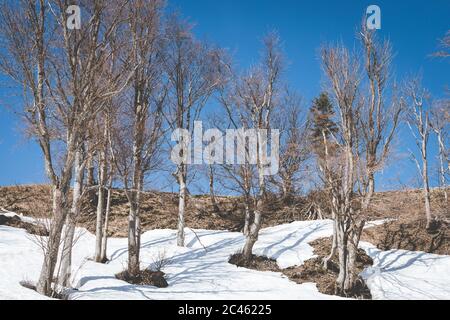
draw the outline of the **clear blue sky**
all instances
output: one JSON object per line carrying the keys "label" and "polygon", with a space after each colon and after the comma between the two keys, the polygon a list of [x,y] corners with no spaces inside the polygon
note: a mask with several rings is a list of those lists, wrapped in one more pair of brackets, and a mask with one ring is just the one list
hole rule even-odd
{"label": "clear blue sky", "polygon": [[[388,38],[392,41],[396,54],[394,65],[399,80],[406,75],[423,71],[424,85],[437,97],[442,96],[445,86],[449,85],[450,62],[437,59],[432,59],[428,56],[436,50],[437,42],[450,27],[450,1],[444,0],[348,1],[317,0],[313,1],[291,0],[169,0],[171,9],[177,8],[186,16],[196,23],[195,33],[201,38],[205,38],[233,52],[238,64],[245,68],[257,60],[261,36],[268,31],[274,29],[278,31],[284,43],[286,55],[290,64],[286,75],[290,85],[298,90],[308,102],[320,92],[322,79],[317,50],[323,42],[342,40],[350,47],[355,43],[355,32],[368,5],[377,4],[382,10],[382,28],[380,35]],[[36,183],[45,182],[40,151],[34,142],[26,141],[17,118],[4,106],[21,102],[10,95],[11,90],[4,86],[5,82],[0,77],[0,185],[7,185],[19,183]],[[398,141],[398,148],[404,157],[396,160],[383,174],[383,182],[379,187],[383,189],[395,187],[399,182],[410,185],[417,172],[411,161],[407,159],[406,153],[415,146],[412,142],[408,131],[402,128]],[[431,157],[435,156],[435,147],[431,147]]]}

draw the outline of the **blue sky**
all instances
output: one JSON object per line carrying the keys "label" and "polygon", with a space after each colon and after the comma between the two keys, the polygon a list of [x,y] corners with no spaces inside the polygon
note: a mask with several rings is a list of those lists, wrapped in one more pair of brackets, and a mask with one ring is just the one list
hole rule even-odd
{"label": "blue sky", "polygon": [[[286,77],[290,85],[301,93],[308,104],[320,91],[323,79],[317,57],[317,50],[323,42],[341,40],[351,47],[355,42],[355,32],[368,5],[375,4],[380,6],[382,14],[382,28],[380,35],[388,38],[392,41],[396,55],[394,65],[398,80],[409,74],[422,72],[425,86],[437,97],[442,96],[445,85],[449,84],[450,62],[428,57],[436,49],[438,38],[441,38],[450,27],[450,0],[437,0],[421,1],[417,0],[377,1],[330,1],[318,0],[312,1],[290,0],[169,0],[171,9],[177,8],[186,16],[196,23],[195,32],[199,38],[207,39],[231,51],[238,65],[246,68],[257,60],[260,46],[260,39],[268,31],[274,29],[278,31],[284,44],[285,51],[289,64]],[[0,77],[0,140],[0,185],[45,182],[40,151],[36,144],[27,140],[24,136],[17,118],[4,106],[17,104],[21,101],[10,96],[11,90],[4,86],[5,82]],[[401,128],[397,148],[403,156],[396,160],[383,172],[383,181],[379,188],[388,189],[404,184],[411,185],[416,174],[415,166],[406,156],[408,150],[415,147],[407,130]],[[435,157],[435,146],[430,149],[430,156]]]}

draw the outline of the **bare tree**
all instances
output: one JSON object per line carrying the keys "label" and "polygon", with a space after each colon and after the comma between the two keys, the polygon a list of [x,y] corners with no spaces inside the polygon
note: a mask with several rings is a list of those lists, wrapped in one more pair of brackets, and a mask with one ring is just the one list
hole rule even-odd
{"label": "bare tree", "polygon": [[[361,234],[370,213],[369,209],[375,190],[375,175],[385,164],[387,158],[390,154],[391,145],[394,138],[402,110],[402,105],[393,93],[391,97],[386,93],[388,88],[395,93],[395,87],[389,87],[390,69],[392,54],[389,42],[378,42],[374,31],[363,28],[360,35],[364,59],[360,59],[356,53],[351,53],[342,45],[322,48],[322,62],[324,71],[327,76],[336,106],[336,130],[329,130],[326,126],[322,128],[322,137],[319,167],[324,181],[326,190],[329,194],[334,227],[333,246],[329,257],[323,260],[325,268],[337,250],[339,257],[339,272],[336,289],[339,294],[352,294],[358,276],[355,270],[356,257]],[[364,69],[359,63],[364,60]],[[364,94],[367,87],[368,95]]]}
{"label": "bare tree", "polygon": [[[181,129],[191,134],[194,129],[194,121],[198,120],[202,109],[208,99],[221,82],[220,71],[220,50],[212,49],[205,44],[199,42],[192,36],[190,24],[175,15],[168,20],[165,35],[165,45],[164,66],[169,84],[170,111],[167,117],[172,130]],[[178,246],[184,246],[185,210],[188,191],[187,181],[188,173],[188,161],[183,161],[177,165],[177,169],[174,175],[179,186],[179,205],[177,242]]]}
{"label": "bare tree", "polygon": [[339,136],[335,137],[333,142],[337,150],[334,156],[329,154],[327,141],[324,139],[325,157],[324,167],[326,184],[332,199],[332,213],[335,224],[336,245],[339,256],[339,272],[336,289],[338,294],[347,294],[352,292],[357,276],[355,268],[357,248],[365,219],[355,207],[355,189],[357,182],[357,163],[359,154],[357,134],[358,112],[361,106],[358,96],[358,91],[361,80],[360,66],[357,58],[348,51],[343,45],[333,47],[324,47],[321,54],[324,71],[329,80],[337,108],[337,123],[339,130]]}
{"label": "bare tree", "polygon": [[[260,64],[255,67],[246,75],[236,76],[230,94],[221,100],[230,116],[235,115],[234,123],[236,127],[240,126],[245,130],[249,129],[256,130],[257,139],[256,166],[250,166],[250,152],[246,137],[241,137],[245,145],[245,165],[240,167],[240,179],[235,180],[241,184],[247,202],[244,232],[246,236],[246,242],[242,254],[245,261],[251,261],[253,248],[257,240],[262,223],[267,193],[267,177],[265,173],[267,159],[262,158],[262,150],[267,144],[267,136],[263,137],[263,131],[272,128],[271,123],[274,111],[280,105],[280,90],[279,86],[283,65],[283,59],[280,42],[277,34],[271,33],[263,39],[264,49]],[[254,169],[257,176],[256,196],[251,200],[255,203],[251,222],[250,219],[250,191],[252,187],[251,178]]]}
{"label": "bare tree", "polygon": [[361,190],[365,199],[363,205],[363,210],[368,210],[372,198],[375,191],[375,173],[385,165],[385,161],[389,155],[390,149],[399,121],[402,110],[402,105],[395,96],[390,101],[386,93],[387,89],[391,89],[395,90],[395,87],[389,87],[389,83],[391,74],[391,64],[393,56],[391,46],[389,41],[380,42],[377,38],[375,30],[369,30],[365,25],[360,34],[361,42],[363,46],[365,57],[365,74],[367,78],[369,90],[368,100],[360,111],[359,124],[362,133],[361,137],[363,141],[365,153],[363,167],[365,167],[365,177],[362,181]]}
{"label": "bare tree", "polygon": [[447,178],[450,171],[450,157],[448,147],[449,143],[448,140],[449,138],[448,131],[450,120],[450,99],[443,99],[435,102],[432,107],[430,121],[431,123],[431,127],[437,137],[438,146],[439,170],[439,180],[440,186],[443,190],[445,203],[448,203]]}
{"label": "bare tree", "polygon": [[428,230],[432,228],[433,218],[431,210],[431,201],[429,177],[429,162],[428,155],[429,139],[432,132],[430,121],[430,111],[431,97],[429,93],[422,87],[420,79],[416,77],[406,84],[405,93],[406,97],[404,101],[408,109],[407,116],[407,123],[413,136],[419,151],[420,159],[418,159],[411,151],[411,154],[418,168],[423,186],[423,193],[425,208],[425,213],[427,221],[426,227]]}
{"label": "bare tree", "polygon": [[[75,179],[75,190],[72,203],[72,214],[68,216],[67,223],[68,227],[64,241],[65,250],[62,257],[62,283],[66,285],[71,273],[71,251],[76,221],[79,215],[83,193],[79,191],[83,184],[83,177],[85,168],[93,153],[94,149],[86,149],[84,141],[91,140],[89,147],[97,149],[97,145],[91,137],[86,134],[92,133],[89,127],[109,102],[111,97],[117,94],[123,87],[122,72],[110,67],[114,49],[111,39],[121,21],[125,1],[117,1],[113,4],[100,0],[81,3],[92,18],[80,31],[74,32],[67,28],[67,3],[63,1],[56,1],[50,5],[54,17],[62,28],[61,35],[62,47],[66,54],[55,56],[53,67],[57,85],[51,96],[52,100],[59,110],[75,110],[72,118],[65,119],[64,127],[69,128],[75,123],[79,121],[75,149],[75,155],[83,155],[78,157],[79,162],[75,164],[75,171],[78,175]],[[100,169],[98,174],[104,174]]]}
{"label": "bare tree", "polygon": [[[104,64],[108,57],[105,40],[114,31],[117,20],[102,29],[102,22],[106,2],[101,0],[81,4],[93,16],[81,30],[70,30],[66,23],[68,16],[66,10],[69,4],[65,1],[40,1],[24,0],[17,6],[11,7],[10,3],[2,3],[2,41],[6,44],[7,50],[1,60],[2,69],[17,82],[24,86],[25,99],[30,98],[31,103],[26,103],[25,116],[43,152],[47,176],[52,184],[53,194],[53,218],[43,264],[36,291],[46,295],[51,295],[55,268],[57,262],[63,227],[70,210],[68,199],[73,167],[76,162],[77,171],[76,186],[82,181],[83,161],[82,152],[86,129],[100,109],[104,98],[112,94],[100,79]],[[72,213],[77,213],[79,191],[72,203]],[[54,156],[56,150],[60,156],[59,161],[55,161]],[[65,249],[71,248],[70,240]]]}
{"label": "bare tree", "polygon": [[[254,212],[257,186],[255,169],[253,165],[249,163],[250,155],[250,148],[246,142],[244,149],[246,162],[237,165],[224,163],[219,168],[218,174],[219,176],[219,183],[226,189],[241,196],[244,204],[244,222],[242,231],[245,236],[249,234]],[[228,63],[228,75],[229,79],[220,86],[220,93],[219,100],[224,108],[226,114],[225,118],[225,127],[237,130],[241,128],[245,129],[249,129],[249,124],[236,106],[236,98],[235,94],[237,90],[236,86],[238,82],[237,75],[233,74],[232,67]]]}
{"label": "bare tree", "polygon": [[140,271],[140,244],[141,230],[140,215],[145,176],[157,165],[158,157],[158,148],[162,132],[162,113],[166,95],[161,76],[161,14],[163,7],[163,1],[139,0],[129,4],[127,8],[127,26],[123,36],[130,41],[126,46],[128,53],[125,57],[125,67],[132,71],[131,85],[120,100],[122,112],[115,125],[111,137],[112,144],[111,148],[115,171],[121,178],[130,208],[129,215],[128,238],[128,274],[133,277],[138,275]]}
{"label": "bare tree", "polygon": [[433,56],[437,57],[446,58],[450,57],[450,50],[449,52],[450,46],[450,31],[449,29],[443,39],[440,40],[439,47],[442,49],[439,51],[434,53]]}
{"label": "bare tree", "polygon": [[107,194],[106,205],[104,221],[102,236],[101,250],[100,261],[105,264],[108,260],[107,254],[108,234],[109,222],[111,210],[112,197],[113,187],[113,174],[111,171],[107,190]]}
{"label": "bare tree", "polygon": [[294,92],[287,90],[281,100],[280,112],[274,115],[273,123],[273,127],[280,129],[280,155],[279,174],[276,176],[271,176],[271,182],[275,184],[280,190],[284,201],[290,201],[295,194],[299,191],[300,187],[299,183],[302,179],[301,172],[304,171],[304,164],[309,158],[311,154],[308,137],[309,129],[309,120],[306,113],[302,113],[302,101],[300,96]]}
{"label": "bare tree", "polygon": [[[51,143],[50,126],[47,119],[49,115],[49,107],[46,99],[48,95],[45,88],[45,83],[48,78],[49,50],[48,52],[49,38],[52,27],[48,21],[48,10],[43,1],[30,1],[21,1],[16,8],[9,2],[2,3],[1,14],[0,18],[2,43],[5,48],[2,52],[1,63],[2,71],[8,75],[19,85],[23,85],[25,94],[24,99],[30,98],[30,102],[25,102],[24,111],[29,124],[40,145],[44,158],[47,175],[52,184],[53,198],[53,217],[59,217],[61,228],[65,217],[62,209],[65,205],[64,189],[55,171],[51,150]],[[49,251],[45,252],[47,265],[49,265],[52,258],[57,252],[50,252],[57,242],[59,246],[60,227],[56,225],[52,228],[49,243]],[[50,279],[45,286],[41,285],[38,289],[42,294],[50,295]],[[47,272],[47,278],[53,277],[53,268]],[[68,176],[70,181],[70,175],[65,170],[62,176]]]}

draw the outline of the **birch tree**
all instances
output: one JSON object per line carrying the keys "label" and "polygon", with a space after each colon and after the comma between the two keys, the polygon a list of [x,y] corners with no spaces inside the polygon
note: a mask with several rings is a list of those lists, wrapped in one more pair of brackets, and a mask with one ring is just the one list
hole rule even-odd
{"label": "birch tree", "polygon": [[[231,164],[225,163],[221,165],[219,173],[220,177],[219,182],[224,188],[240,195],[244,204],[244,222],[242,232],[246,237],[250,231],[250,225],[253,219],[255,206],[257,179],[254,165],[250,164],[248,160],[243,163],[239,164]],[[236,85],[238,82],[238,75],[233,70],[230,64],[228,64],[228,80],[220,86],[220,91],[219,100],[225,111],[225,127],[236,130],[241,129],[248,130],[250,124],[236,107],[235,94],[237,90]],[[245,159],[250,159],[250,149],[247,143],[244,147]]]}
{"label": "birch tree", "polygon": [[302,109],[302,99],[298,94],[290,90],[286,90],[281,98],[280,109],[274,116],[273,123],[273,127],[280,129],[280,155],[279,174],[271,177],[270,181],[277,186],[284,201],[290,202],[294,195],[298,193],[301,187],[300,184],[302,177],[301,173],[305,171],[304,163],[308,160],[311,154],[308,136],[310,122]]}
{"label": "birch tree", "polygon": [[336,152],[334,156],[329,153],[327,140],[324,140],[325,156],[324,169],[327,188],[331,196],[332,212],[334,223],[336,247],[339,259],[339,273],[336,283],[336,293],[344,295],[351,294],[354,288],[357,276],[355,268],[357,251],[360,235],[364,226],[365,218],[355,205],[355,189],[357,182],[357,163],[359,154],[358,141],[358,111],[361,105],[358,95],[359,86],[361,81],[360,65],[357,58],[353,55],[343,45],[324,47],[321,53],[323,69],[328,78],[335,102],[337,111],[337,118],[336,123],[339,129],[339,134],[332,143],[336,146]]}
{"label": "birch tree", "polygon": [[44,261],[37,286],[37,291],[48,296],[52,295],[52,283],[61,237],[61,233],[65,219],[67,215],[68,201],[67,197],[72,176],[72,169],[75,158],[75,150],[74,145],[76,141],[73,131],[67,133],[66,145],[62,153],[62,167],[58,173],[56,166],[52,146],[56,138],[53,134],[53,117],[54,106],[50,104],[49,93],[53,88],[49,87],[50,71],[50,59],[52,54],[50,45],[54,40],[52,36],[57,26],[50,14],[45,1],[28,0],[17,3],[2,2],[0,22],[1,41],[4,49],[1,53],[0,63],[2,71],[6,74],[22,88],[24,93],[23,114],[34,136],[38,142],[44,158],[45,171],[52,186],[52,193],[53,203],[50,233],[44,252]]}
{"label": "birch tree", "polygon": [[[66,285],[70,278],[71,258],[71,251],[76,223],[80,211],[82,196],[81,188],[83,184],[83,176],[86,165],[97,145],[92,138],[87,135],[92,132],[89,128],[109,102],[111,97],[117,94],[123,87],[122,72],[110,68],[114,48],[110,40],[120,24],[122,16],[122,12],[125,2],[121,1],[110,2],[101,0],[81,2],[84,10],[92,17],[80,30],[73,30],[68,28],[68,22],[67,1],[55,1],[49,5],[60,28],[61,47],[64,53],[55,56],[53,65],[56,84],[55,90],[51,91],[51,99],[63,116],[70,115],[64,119],[64,126],[69,133],[72,129],[76,135],[74,143],[75,155],[80,155],[75,170],[79,175],[75,178],[75,188],[71,213],[67,218],[67,228],[62,259],[62,283]],[[89,147],[94,149],[85,149],[85,140],[91,140]],[[81,157],[86,152],[85,156]]]}
{"label": "birch tree", "polygon": [[[257,242],[262,223],[267,193],[267,177],[265,173],[267,163],[263,156],[262,148],[267,147],[267,137],[263,136],[262,132],[271,128],[271,122],[273,118],[273,114],[280,103],[280,83],[283,66],[283,58],[279,38],[275,33],[271,33],[263,39],[264,47],[260,63],[243,76],[237,76],[231,92],[228,96],[229,101],[225,101],[225,105],[229,112],[234,110],[236,117],[235,122],[242,126],[244,130],[251,129],[256,130],[257,135],[256,142],[257,147],[256,156],[256,165],[253,166],[257,177],[256,195],[253,199],[255,205],[250,222],[250,210],[246,209],[246,225],[244,229],[246,240],[242,253],[243,259],[248,262],[252,259],[253,246]],[[248,167],[244,165],[240,167],[243,175],[244,188],[247,198],[251,185],[252,166]],[[245,164],[249,166],[252,155],[246,137],[241,137],[245,145]]]}
{"label": "birch tree", "polygon": [[[102,99],[111,94],[100,79],[102,67],[108,56],[105,49],[105,40],[114,30],[115,22],[102,29],[102,23],[105,1],[81,3],[92,17],[81,30],[70,30],[67,23],[67,1],[37,1],[25,0],[13,7],[8,3],[2,4],[2,41],[7,48],[2,59],[2,69],[13,79],[24,86],[25,98],[25,117],[39,143],[44,156],[46,172],[52,186],[53,200],[53,211],[50,232],[46,245],[43,265],[36,288],[38,292],[49,296],[53,294],[52,284],[59,251],[64,223],[78,212],[79,190],[74,191],[75,197],[72,202],[72,213],[68,215],[71,210],[68,198],[75,163],[76,165],[76,189],[79,189],[83,168],[83,141],[87,127],[100,109]],[[63,251],[67,252],[71,245],[70,240]],[[68,235],[71,239],[70,223]],[[55,157],[56,151],[59,157]]]}
{"label": "birch tree", "polygon": [[[321,55],[323,68],[329,82],[331,92],[335,102],[337,131],[335,133],[322,131],[322,147],[320,167],[326,188],[330,195],[330,200],[334,222],[334,233],[331,254],[323,260],[325,268],[337,250],[339,257],[339,272],[336,288],[338,293],[344,295],[352,294],[358,276],[355,272],[355,264],[358,247],[362,231],[370,214],[369,208],[375,191],[375,175],[384,166],[389,155],[402,110],[402,105],[393,93],[389,97],[386,91],[395,92],[395,87],[390,85],[390,66],[392,58],[390,42],[378,42],[375,32],[364,27],[360,33],[363,59],[356,53],[352,53],[342,45],[324,47]],[[364,61],[363,67],[359,61]]]}
{"label": "birch tree", "polygon": [[[361,190],[365,199],[363,205],[363,210],[368,210],[370,203],[375,191],[375,173],[381,169],[390,153],[391,146],[399,123],[400,116],[402,112],[402,105],[395,95],[396,86],[390,86],[391,66],[393,56],[390,41],[380,42],[377,38],[375,30],[370,30],[364,27],[360,33],[360,39],[363,47],[365,66],[365,75],[368,85],[368,98],[365,102],[360,112],[359,123],[361,130],[361,138],[363,142],[364,152],[363,165],[365,172]],[[394,92],[390,98],[387,93],[388,89]]]}
{"label": "birch tree", "polygon": [[[319,172],[319,178],[321,178],[324,189],[324,194],[330,194],[334,183],[339,179],[332,168],[332,159],[336,157],[338,147],[336,143],[339,129],[334,121],[335,115],[334,109],[327,93],[323,91],[319,97],[315,98],[310,111],[312,125],[310,135],[311,144],[314,151]],[[337,247],[337,231],[336,206],[333,207],[333,197],[323,197],[322,202],[317,206],[333,208],[330,213],[333,220],[333,231],[331,254],[323,259],[324,268],[328,270],[328,263],[333,258],[336,253]],[[323,208],[317,208],[321,211]]]}
{"label": "birch tree", "polygon": [[411,155],[416,164],[421,178],[423,189],[423,195],[426,220],[426,227],[429,231],[433,226],[433,215],[431,209],[431,201],[429,175],[429,159],[428,157],[429,141],[432,130],[430,122],[430,109],[431,98],[429,92],[422,87],[421,82],[419,78],[415,78],[406,84],[405,93],[406,97],[404,101],[407,109],[407,122],[419,152],[420,158],[417,158],[412,152]]}
{"label": "birch tree", "polygon": [[132,71],[130,85],[118,102],[121,106],[121,113],[115,124],[111,137],[111,149],[115,171],[122,181],[129,205],[128,232],[128,273],[132,278],[140,274],[140,259],[141,225],[140,221],[142,194],[146,175],[157,165],[160,140],[162,133],[162,117],[166,94],[166,90],[161,77],[162,72],[161,65],[162,58],[161,43],[161,17],[163,6],[163,1],[138,0],[128,4],[127,9],[127,25],[123,35],[125,39],[130,39],[126,45],[125,68]]}
{"label": "birch tree", "polygon": [[448,132],[450,120],[450,99],[442,99],[433,104],[431,112],[431,127],[437,138],[438,147],[439,175],[439,182],[440,186],[443,190],[444,198],[445,203],[449,204],[447,185],[448,175],[450,171],[450,157],[448,148],[449,142],[449,136]]}
{"label": "birch tree", "polygon": [[[166,116],[172,130],[180,129],[192,134],[194,129],[194,122],[199,119],[200,113],[208,99],[213,93],[221,82],[220,71],[221,57],[221,51],[213,48],[195,39],[191,31],[192,26],[175,14],[168,20],[165,32],[165,41],[164,68],[169,84],[169,101],[170,110]],[[176,164],[177,168],[173,175],[177,181],[179,189],[177,246],[185,246],[185,211],[187,202],[188,186],[188,167],[187,154],[191,154],[185,150],[184,160]]]}

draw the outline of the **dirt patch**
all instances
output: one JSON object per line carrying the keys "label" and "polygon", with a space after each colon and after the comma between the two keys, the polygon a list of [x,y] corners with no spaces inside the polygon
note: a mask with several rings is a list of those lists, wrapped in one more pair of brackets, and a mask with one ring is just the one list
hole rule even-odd
{"label": "dirt patch", "polygon": [[411,251],[420,251],[443,255],[450,255],[450,242],[449,223],[437,220],[432,231],[426,230],[426,220],[422,218],[412,217],[406,217],[394,221],[388,222],[382,225],[371,228],[365,229],[362,239],[375,245],[381,250],[385,251],[393,249],[399,249]]}
{"label": "dirt patch", "polygon": [[[327,270],[323,269],[322,258],[328,256],[331,250],[331,238],[323,238],[315,241],[309,244],[314,247],[314,253],[320,257],[307,260],[303,265],[284,269],[280,269],[276,261],[267,257],[252,255],[251,260],[245,260],[240,252],[229,257],[229,263],[237,266],[260,271],[265,271],[280,272],[287,276],[290,280],[299,284],[306,283],[315,283],[319,291],[324,294],[331,295],[336,295],[336,281],[339,271],[337,257],[330,261]],[[358,278],[354,292],[346,297],[360,299],[372,299],[370,291],[362,278]],[[357,258],[357,273],[361,273],[366,268],[373,265],[373,261],[364,251],[360,249]]]}
{"label": "dirt patch", "polygon": [[271,259],[267,257],[252,255],[251,259],[249,260],[244,259],[241,253],[233,254],[229,259],[229,263],[237,266],[254,270],[262,271],[266,271],[281,272],[281,270],[278,266],[276,260]]}
{"label": "dirt patch", "polygon": [[[301,266],[284,269],[283,272],[289,279],[299,284],[306,283],[316,283],[319,292],[330,295],[336,295],[336,280],[339,273],[338,258],[336,257],[330,261],[327,270],[324,269],[322,261],[324,257],[328,256],[331,250],[331,238],[323,238],[315,241],[309,244],[314,247],[314,253],[319,257],[308,260]],[[362,278],[358,278],[356,286],[351,295],[346,297],[361,299],[372,299],[370,291]],[[361,273],[366,268],[373,264],[372,260],[364,251],[359,249],[356,263],[357,273]]]}
{"label": "dirt patch", "polygon": [[25,229],[28,233],[39,236],[48,236],[49,234],[48,230],[43,226],[30,223],[22,221],[19,216],[15,216],[9,217],[4,215],[0,215],[0,225],[2,225],[16,228]]}
{"label": "dirt patch", "polygon": [[136,276],[131,276],[128,271],[124,271],[116,275],[117,279],[136,285],[149,286],[154,286],[160,288],[164,288],[168,287],[168,283],[165,278],[165,274],[160,271],[143,270]]}

